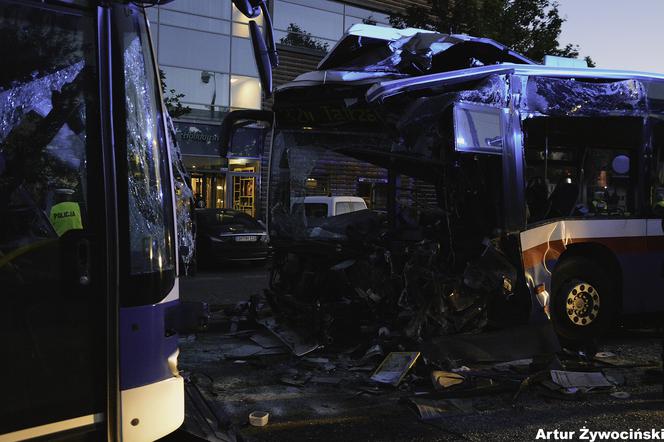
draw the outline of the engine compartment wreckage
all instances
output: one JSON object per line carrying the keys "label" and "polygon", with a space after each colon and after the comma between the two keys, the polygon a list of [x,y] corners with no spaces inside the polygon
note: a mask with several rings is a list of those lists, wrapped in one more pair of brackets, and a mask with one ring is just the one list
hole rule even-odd
{"label": "engine compartment wreckage", "polygon": [[[416,341],[444,335],[548,321],[552,270],[570,243],[584,241],[565,235],[563,218],[611,218],[587,201],[592,180],[577,177],[563,167],[543,194],[526,182],[555,168],[549,146],[582,146],[588,151],[603,146],[641,151],[651,130],[661,130],[664,107],[664,76],[595,69],[561,68],[539,65],[491,40],[413,30],[396,30],[356,24],[315,70],[278,89],[275,96],[269,182],[268,227],[275,253],[267,299],[273,312],[306,332],[319,344],[352,338],[362,331],[397,333]],[[355,210],[349,206],[336,216],[325,216],[319,206],[302,203],[307,196],[362,196],[369,209]],[[637,197],[627,194],[621,213],[633,210]],[[536,229],[541,225],[551,226],[546,232]]]}

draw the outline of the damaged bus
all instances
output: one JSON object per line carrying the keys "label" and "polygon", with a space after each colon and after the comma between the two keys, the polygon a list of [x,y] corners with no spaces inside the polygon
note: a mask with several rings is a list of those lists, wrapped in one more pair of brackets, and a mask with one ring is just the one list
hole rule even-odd
{"label": "damaged bus", "polygon": [[2,365],[0,424],[0,442],[39,438],[43,440],[155,440],[177,429],[184,420],[184,383],[177,366],[176,308],[178,304],[176,211],[173,184],[177,173],[171,153],[172,141],[144,10],[132,2],[0,0],[0,58],[4,63],[0,75],[0,270]]}
{"label": "damaged bus", "polygon": [[[273,112],[260,117],[272,127],[269,173],[268,227],[275,254],[268,296],[272,309],[313,332],[321,343],[368,328],[385,328],[415,339],[551,319],[559,336],[581,341],[601,335],[620,315],[664,310],[664,75],[582,68],[563,68],[540,65],[492,40],[409,29],[399,30],[355,24],[313,72],[306,73],[276,91]],[[365,200],[367,209],[312,221],[297,202],[312,196],[357,196]],[[224,138],[232,142],[234,128],[247,124],[252,116],[238,112],[224,124]]]}

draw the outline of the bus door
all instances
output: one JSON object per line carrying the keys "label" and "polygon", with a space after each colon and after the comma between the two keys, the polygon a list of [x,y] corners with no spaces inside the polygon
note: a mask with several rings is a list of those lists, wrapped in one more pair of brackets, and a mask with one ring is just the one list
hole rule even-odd
{"label": "bus door", "polygon": [[[262,217],[256,202],[261,197],[258,193],[260,174],[257,161],[247,161],[243,158],[239,160],[235,159],[243,157],[260,158],[271,141],[270,135],[274,114],[268,111],[246,110],[238,110],[228,114],[223,121],[221,131],[220,152],[221,156],[230,158],[230,171],[227,176],[228,181],[226,185],[228,206],[253,216]],[[241,164],[233,165],[233,161]]]}
{"label": "bus door", "polygon": [[105,435],[103,423],[107,400],[106,338],[108,289],[106,273],[107,261],[106,219],[100,131],[96,15],[96,8],[48,6],[42,2],[16,2],[0,0],[0,59],[4,61],[0,74],[0,300],[0,337],[3,374],[0,378],[0,441],[42,436],[52,438],[52,433],[64,431],[83,432],[98,430]]}
{"label": "bus door", "polygon": [[655,297],[649,305],[649,310],[664,310],[664,123],[659,123],[654,126],[653,135],[653,151],[654,165],[651,183],[650,194],[650,201],[651,209],[649,218],[647,222],[647,237],[649,257],[649,261],[654,262],[654,273],[650,290]]}

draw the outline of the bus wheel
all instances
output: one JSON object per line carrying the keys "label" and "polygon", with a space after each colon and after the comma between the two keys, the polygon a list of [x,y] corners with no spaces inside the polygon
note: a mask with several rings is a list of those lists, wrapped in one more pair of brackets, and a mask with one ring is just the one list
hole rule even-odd
{"label": "bus wheel", "polygon": [[554,271],[552,282],[553,296],[551,302],[551,314],[555,329],[560,336],[574,340],[585,340],[599,337],[609,329],[616,318],[618,311],[618,290],[613,278],[608,271],[589,259],[581,257],[571,257],[560,263]]}

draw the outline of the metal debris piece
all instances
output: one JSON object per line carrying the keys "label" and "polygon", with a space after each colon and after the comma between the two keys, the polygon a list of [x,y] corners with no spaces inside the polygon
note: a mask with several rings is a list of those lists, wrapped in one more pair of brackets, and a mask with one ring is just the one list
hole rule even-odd
{"label": "metal debris piece", "polygon": [[439,419],[447,414],[454,413],[452,414],[463,413],[470,413],[475,411],[470,401],[459,399],[446,399],[440,400],[421,398],[411,398],[407,401],[414,407],[414,409],[422,421]]}
{"label": "metal debris piece", "polygon": [[454,372],[438,371],[433,371],[431,374],[431,379],[435,389],[438,390],[445,389],[451,387],[455,385],[459,385],[465,382],[465,378],[464,376]]}
{"label": "metal debris piece", "polygon": [[595,358],[603,359],[606,358],[611,358],[616,357],[616,354],[615,354],[611,352],[599,352],[595,354]]}
{"label": "metal debris piece", "polygon": [[224,357],[228,359],[232,359],[236,358],[240,359],[255,355],[263,350],[263,348],[259,346],[255,345],[240,345],[240,346],[233,348],[228,351],[224,353]]}
{"label": "metal debris piece", "polygon": [[369,348],[365,353],[360,360],[360,364],[364,364],[368,362],[377,356],[384,356],[384,352],[380,344],[376,344]]}
{"label": "metal debris piece", "polygon": [[327,358],[323,358],[319,357],[318,358],[310,357],[304,357],[303,360],[309,362],[316,364],[326,364],[330,362],[331,361]]}
{"label": "metal debris piece", "polygon": [[493,369],[499,371],[509,371],[514,368],[518,368],[527,367],[533,362],[533,358],[527,358],[525,359],[521,359],[505,362],[498,363],[493,365]]}
{"label": "metal debris piece", "polygon": [[317,343],[310,343],[306,342],[294,331],[278,323],[275,318],[271,317],[258,319],[255,322],[263,326],[271,332],[285,344],[295,356],[303,356],[314,351],[321,346]]}
{"label": "metal debris piece", "polygon": [[254,342],[264,348],[267,349],[282,347],[285,344],[275,337],[271,335],[258,334],[254,334],[249,338]]}
{"label": "metal debris piece", "polygon": [[283,376],[280,378],[280,382],[287,385],[298,387],[302,387],[306,384],[310,377],[306,376],[305,376],[301,378],[296,376]]}
{"label": "metal debris piece", "polygon": [[551,378],[554,383],[564,388],[570,388],[574,387],[578,388],[611,387],[612,385],[601,372],[576,372],[556,370],[551,370]]}
{"label": "metal debris piece", "polygon": [[313,376],[310,381],[313,383],[337,385],[341,383],[343,379],[338,377],[322,376]]}
{"label": "metal debris piece", "polygon": [[397,387],[402,380],[403,380],[409,370],[413,367],[420,355],[420,352],[390,352],[379,366],[371,377],[375,382],[390,384]]}

